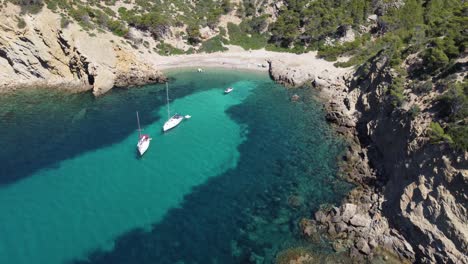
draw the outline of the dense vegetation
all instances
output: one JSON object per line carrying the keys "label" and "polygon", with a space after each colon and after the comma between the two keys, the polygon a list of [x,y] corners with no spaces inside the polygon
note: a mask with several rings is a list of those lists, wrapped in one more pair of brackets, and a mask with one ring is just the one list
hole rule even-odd
{"label": "dense vegetation", "polygon": [[[149,48],[165,55],[198,52],[213,52],[226,50],[226,44],[239,45],[246,49],[258,49],[262,48],[300,53],[318,49],[318,55],[333,62],[343,54],[352,58],[346,62],[336,62],[337,66],[365,65],[368,60],[378,54],[390,58],[390,65],[396,73],[388,89],[388,96],[395,108],[400,108],[405,104],[408,90],[421,96],[437,89],[443,95],[435,100],[440,109],[439,120],[432,127],[434,142],[448,142],[457,148],[467,149],[467,97],[466,79],[458,82],[453,81],[456,72],[460,72],[462,63],[457,60],[467,49],[468,2],[460,0],[313,0],[285,0],[281,1],[261,0],[242,0],[238,5],[228,0],[105,0],[4,0],[20,5],[25,13],[38,13],[44,6],[62,15],[62,26],[66,27],[70,21],[76,21],[86,30],[108,30],[117,35],[132,39],[129,29],[133,27],[150,33],[159,44]],[[181,37],[193,48],[184,51],[163,42],[167,37]],[[226,14],[235,15],[242,19],[240,24],[227,23],[227,27],[219,27],[219,19]],[[408,112],[414,119],[420,113],[420,108],[414,105]],[[211,37],[202,36],[202,28],[211,30]],[[355,32],[355,39],[342,39],[350,32]],[[25,27],[24,19],[18,18],[18,27]],[[409,59],[413,60],[409,68],[406,63]],[[441,137],[441,129],[445,134]],[[175,36],[174,28],[178,29]]]}

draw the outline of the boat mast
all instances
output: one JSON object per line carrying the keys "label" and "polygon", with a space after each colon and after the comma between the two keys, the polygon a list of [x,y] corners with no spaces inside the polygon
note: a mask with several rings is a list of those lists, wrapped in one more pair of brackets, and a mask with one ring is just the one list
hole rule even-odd
{"label": "boat mast", "polygon": [[136,112],[137,118],[138,128],[139,134],[139,138],[141,138],[141,131],[139,117],[138,111]]}
{"label": "boat mast", "polygon": [[170,118],[170,107],[169,102],[168,87],[168,82],[166,82],[166,89],[167,103],[167,107],[168,121]]}

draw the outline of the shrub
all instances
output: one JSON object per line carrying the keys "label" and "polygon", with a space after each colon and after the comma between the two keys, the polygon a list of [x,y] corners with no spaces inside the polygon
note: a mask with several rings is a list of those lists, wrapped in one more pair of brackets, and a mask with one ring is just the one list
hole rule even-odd
{"label": "shrub", "polygon": [[409,109],[409,113],[411,118],[414,119],[420,114],[421,110],[419,106],[415,104],[416,105],[414,105]]}
{"label": "shrub", "polygon": [[62,15],[60,22],[61,27],[62,29],[67,28],[71,21],[65,17],[63,16]]}
{"label": "shrub", "polygon": [[225,28],[221,27],[219,27],[219,35],[223,37],[225,37],[227,33]]}
{"label": "shrub", "polygon": [[394,78],[391,85],[389,90],[391,96],[392,104],[394,107],[398,107],[402,105],[402,104],[406,98],[404,94],[403,95],[404,89],[404,83],[405,79],[403,77],[399,76],[399,77]]}
{"label": "shrub", "polygon": [[432,81],[430,80],[424,82],[416,84],[413,86],[413,90],[418,93],[423,94],[430,93],[428,92],[432,91],[433,85]]}
{"label": "shrub", "polygon": [[359,47],[361,43],[361,39],[357,39],[354,41],[341,44],[333,46],[326,46],[322,45],[319,49],[318,55],[319,57],[329,61],[336,61],[337,57],[343,55],[348,52],[354,50]]}
{"label": "shrub", "polygon": [[17,24],[18,28],[22,29],[26,27],[26,23],[24,19],[22,18],[18,18],[18,22]]}
{"label": "shrub", "polygon": [[162,42],[158,44],[155,46],[159,49],[157,50],[155,50],[158,54],[166,56],[171,55],[175,55],[184,54],[184,51],[173,46],[167,43]]}
{"label": "shrub", "polygon": [[428,49],[423,53],[422,58],[423,58],[426,69],[427,70],[425,71],[434,72],[448,65],[449,63],[449,59],[445,53],[437,47],[433,47]]}
{"label": "shrub", "polygon": [[129,30],[123,23],[117,20],[109,20],[107,23],[107,28],[116,35],[122,37],[128,34]]}
{"label": "shrub", "polygon": [[200,34],[199,27],[196,25],[189,25],[187,29],[188,41],[192,45],[200,43],[201,39],[200,38]]}
{"label": "shrub", "polygon": [[202,45],[200,49],[198,50],[201,52],[211,53],[220,51],[224,51],[228,50],[227,48],[223,46],[223,43],[227,42],[225,39],[219,36],[216,36],[202,43]]}
{"label": "shrub", "polygon": [[247,50],[252,49],[252,50],[264,48],[267,43],[267,37],[263,34],[253,33],[249,35],[245,30],[245,28],[242,29],[241,26],[236,25],[232,23],[228,23],[227,27],[228,27],[229,36],[230,40],[230,44],[237,45],[242,47]]}
{"label": "shrub", "polygon": [[447,134],[452,138],[453,142],[453,147],[460,150],[464,151],[468,151],[468,124],[462,122],[459,124],[449,124]]}
{"label": "shrub", "polygon": [[452,123],[458,120],[464,119],[468,117],[468,83],[466,82],[459,84],[461,83],[453,84],[449,84],[446,92],[436,100],[440,103],[441,109],[440,113],[444,116],[447,116]]}
{"label": "shrub", "polygon": [[299,16],[300,14],[291,10],[286,10],[281,13],[276,22],[271,25],[271,32],[272,34],[271,41],[283,47],[289,47],[300,34],[300,21]]}
{"label": "shrub", "polygon": [[254,17],[251,19],[246,21],[250,30],[249,29],[249,33],[256,33],[260,34],[267,29],[268,25],[268,23],[267,21],[268,15],[260,15],[262,16]]}
{"label": "shrub", "polygon": [[44,4],[43,5],[43,0],[9,0],[14,4],[19,5],[21,8],[21,12],[24,13],[28,13],[35,14],[40,12],[41,11]]}
{"label": "shrub", "polygon": [[435,122],[431,122],[430,125],[429,135],[431,143],[435,144],[440,143],[453,143],[453,141],[451,137],[445,133],[444,129],[441,127],[439,123]]}

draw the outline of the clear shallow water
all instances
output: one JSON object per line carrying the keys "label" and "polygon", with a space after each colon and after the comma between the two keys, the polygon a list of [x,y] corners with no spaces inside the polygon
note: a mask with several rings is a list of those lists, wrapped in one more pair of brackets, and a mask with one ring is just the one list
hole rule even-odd
{"label": "clear shallow water", "polygon": [[[31,91],[0,99],[0,211],[0,263],[193,263],[244,263],[262,259],[270,262],[280,249],[302,244],[297,228],[299,218],[310,216],[320,204],[338,202],[349,186],[335,178],[335,158],[343,146],[333,136],[325,122],[318,103],[311,101],[305,90],[300,91],[305,102],[290,103],[288,91],[272,82],[267,76],[243,72],[209,71],[202,74],[184,71],[171,73],[171,108],[183,115],[189,114],[193,117],[165,135],[160,131],[166,117],[164,85],[156,85],[126,90],[116,90],[103,97],[95,99],[89,94],[68,95],[57,92]],[[150,148],[142,159],[136,157],[135,145],[137,140],[135,110],[139,110],[142,126],[153,138]],[[235,88],[233,93],[224,96],[223,89],[229,85]]]}

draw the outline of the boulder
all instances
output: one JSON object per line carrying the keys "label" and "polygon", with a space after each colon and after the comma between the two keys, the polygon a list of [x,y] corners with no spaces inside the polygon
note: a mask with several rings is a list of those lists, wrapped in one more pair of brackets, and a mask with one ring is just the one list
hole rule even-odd
{"label": "boulder", "polygon": [[315,219],[319,222],[323,224],[324,224],[328,221],[328,217],[327,216],[323,211],[320,210],[315,213]]}
{"label": "boulder", "polygon": [[319,78],[317,77],[315,78],[313,83],[314,87],[318,88],[325,87],[329,85],[327,81]]}
{"label": "boulder", "polygon": [[349,203],[345,203],[347,204],[342,205],[341,210],[341,215],[342,219],[344,222],[348,222],[356,213],[357,206],[353,204]]}
{"label": "boulder", "polygon": [[342,222],[340,222],[335,225],[335,229],[337,233],[342,233],[347,231],[348,230],[348,226],[344,223]]}
{"label": "boulder", "polygon": [[342,221],[342,219],[340,215],[337,215],[333,216],[331,220],[333,223],[337,223]]}
{"label": "boulder", "polygon": [[360,252],[366,255],[369,255],[371,252],[371,250],[366,240],[362,238],[358,240],[356,244],[356,247],[359,251]]}
{"label": "boulder", "polygon": [[358,227],[367,227],[370,225],[371,221],[370,217],[365,215],[357,214],[352,217],[349,222],[350,222],[351,225]]}
{"label": "boulder", "polygon": [[330,224],[328,228],[328,234],[332,237],[336,236],[337,234],[335,227],[333,224]]}
{"label": "boulder", "polygon": [[372,249],[377,247],[378,245],[378,244],[375,239],[371,238],[370,237],[368,244]]}

